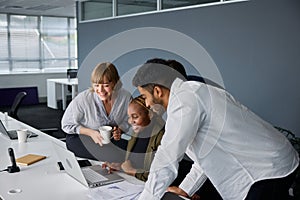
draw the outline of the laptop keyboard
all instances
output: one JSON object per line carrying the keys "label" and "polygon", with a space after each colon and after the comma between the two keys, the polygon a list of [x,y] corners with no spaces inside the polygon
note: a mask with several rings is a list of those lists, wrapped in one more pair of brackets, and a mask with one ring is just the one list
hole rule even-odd
{"label": "laptop keyboard", "polygon": [[98,173],[91,169],[92,168],[86,167],[88,168],[82,168],[82,171],[86,179],[93,183],[94,183],[102,181],[109,180],[106,177]]}

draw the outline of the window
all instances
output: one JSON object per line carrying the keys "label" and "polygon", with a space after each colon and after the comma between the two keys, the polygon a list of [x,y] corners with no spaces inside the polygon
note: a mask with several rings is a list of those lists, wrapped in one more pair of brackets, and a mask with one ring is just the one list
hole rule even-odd
{"label": "window", "polygon": [[196,0],[184,1],[180,0],[182,1],[174,0],[162,0],[162,9],[166,9],[173,8],[189,6],[201,4],[203,4],[215,2],[220,2],[220,0]]}
{"label": "window", "polygon": [[118,0],[117,7],[117,15],[124,15],[138,13],[150,11],[154,11],[157,9],[156,2],[157,4],[157,0],[138,1],[132,0]]}
{"label": "window", "polygon": [[90,1],[82,2],[81,5],[81,16],[82,20],[87,20],[103,18],[109,17],[113,16],[112,1],[113,0],[109,0],[105,1]]}
{"label": "window", "polygon": [[0,14],[0,39],[1,43],[0,54],[0,70],[10,70],[7,67],[9,63],[8,60],[8,37],[7,24],[7,20],[6,15],[2,14]]}
{"label": "window", "polygon": [[43,61],[44,68],[58,68],[61,66],[68,66],[68,59],[65,59],[69,57],[68,52],[68,22],[67,18],[44,17],[42,17],[41,24],[41,50]]}
{"label": "window", "polygon": [[77,68],[77,39],[76,20],[73,18],[58,17],[36,16],[15,15],[9,14],[0,14],[0,38],[1,42],[0,55],[0,71],[15,72],[28,72],[45,70],[52,71],[64,71],[69,68]]}
{"label": "window", "polygon": [[123,16],[140,13],[141,14],[149,12],[155,12],[163,10],[178,8],[182,8],[192,6],[207,5],[211,5],[215,4],[235,2],[242,1],[247,1],[245,0],[87,0],[79,1],[79,21],[82,22],[107,18],[112,18],[118,16]]}
{"label": "window", "polygon": [[22,71],[29,68],[33,69],[39,69],[39,42],[38,21],[38,17],[16,15],[12,15],[10,18],[9,32],[10,34],[10,49],[11,55],[10,55],[12,67],[13,71]]}

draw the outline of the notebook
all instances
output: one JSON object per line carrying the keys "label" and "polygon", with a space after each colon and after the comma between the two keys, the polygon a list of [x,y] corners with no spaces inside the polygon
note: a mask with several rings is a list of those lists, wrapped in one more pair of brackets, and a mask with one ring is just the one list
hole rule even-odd
{"label": "notebook", "polygon": [[69,175],[84,185],[84,186],[92,188],[101,186],[114,183],[119,182],[124,180],[124,178],[113,172],[109,174],[107,170],[102,168],[102,166],[98,165],[89,166],[85,167],[80,167],[74,154],[74,153],[55,144],[54,143],[54,148],[56,152],[58,157],[62,163],[68,175]]}
{"label": "notebook", "polygon": [[[16,130],[12,130],[8,131],[5,127],[2,121],[0,119],[0,132],[4,135],[8,137],[12,140],[18,139],[17,132]],[[30,137],[34,137],[38,136],[38,135],[32,132],[28,131],[27,132],[28,136]]]}
{"label": "notebook", "polygon": [[32,154],[28,154],[26,155],[16,159],[16,162],[17,164],[27,166],[37,162],[46,158],[46,156],[42,155]]}

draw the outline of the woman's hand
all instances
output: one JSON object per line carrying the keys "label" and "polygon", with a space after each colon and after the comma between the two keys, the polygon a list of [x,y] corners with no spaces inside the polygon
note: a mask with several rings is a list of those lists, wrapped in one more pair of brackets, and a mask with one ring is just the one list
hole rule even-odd
{"label": "woman's hand", "polygon": [[121,168],[121,163],[113,163],[105,162],[102,164],[102,168],[105,169],[105,167],[108,171],[108,173],[111,173],[113,171],[119,171]]}
{"label": "woman's hand", "polygon": [[93,140],[93,141],[101,146],[104,145],[102,143],[103,139],[99,131],[94,130],[92,131],[91,131],[89,135]]}
{"label": "woman's hand", "polygon": [[181,196],[194,200],[200,200],[200,196],[196,194],[195,194],[191,197],[189,197],[187,193],[183,190],[180,188],[176,186],[171,186],[169,187],[168,187],[167,191],[170,192],[174,193]]}
{"label": "woman's hand", "polygon": [[122,130],[118,127],[114,127],[112,132],[114,140],[120,140],[121,138]]}
{"label": "woman's hand", "polygon": [[103,145],[102,142],[103,139],[99,131],[84,127],[81,127],[80,130],[80,134],[83,134],[91,137],[95,143],[100,145],[101,146]]}
{"label": "woman's hand", "polygon": [[121,164],[121,167],[124,172],[130,175],[135,176],[136,172],[136,170],[132,165],[130,161],[131,160],[127,160]]}

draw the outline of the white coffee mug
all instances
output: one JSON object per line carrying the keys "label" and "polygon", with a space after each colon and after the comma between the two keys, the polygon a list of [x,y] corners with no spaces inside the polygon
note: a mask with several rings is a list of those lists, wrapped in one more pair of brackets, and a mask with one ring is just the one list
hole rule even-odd
{"label": "white coffee mug", "polygon": [[110,139],[111,139],[112,127],[110,126],[101,126],[99,129],[99,131],[103,139],[102,142],[102,144],[107,144],[111,142]]}
{"label": "white coffee mug", "polygon": [[27,129],[19,129],[21,130],[17,130],[18,142],[21,143],[25,143],[27,140],[28,134],[27,133]]}

